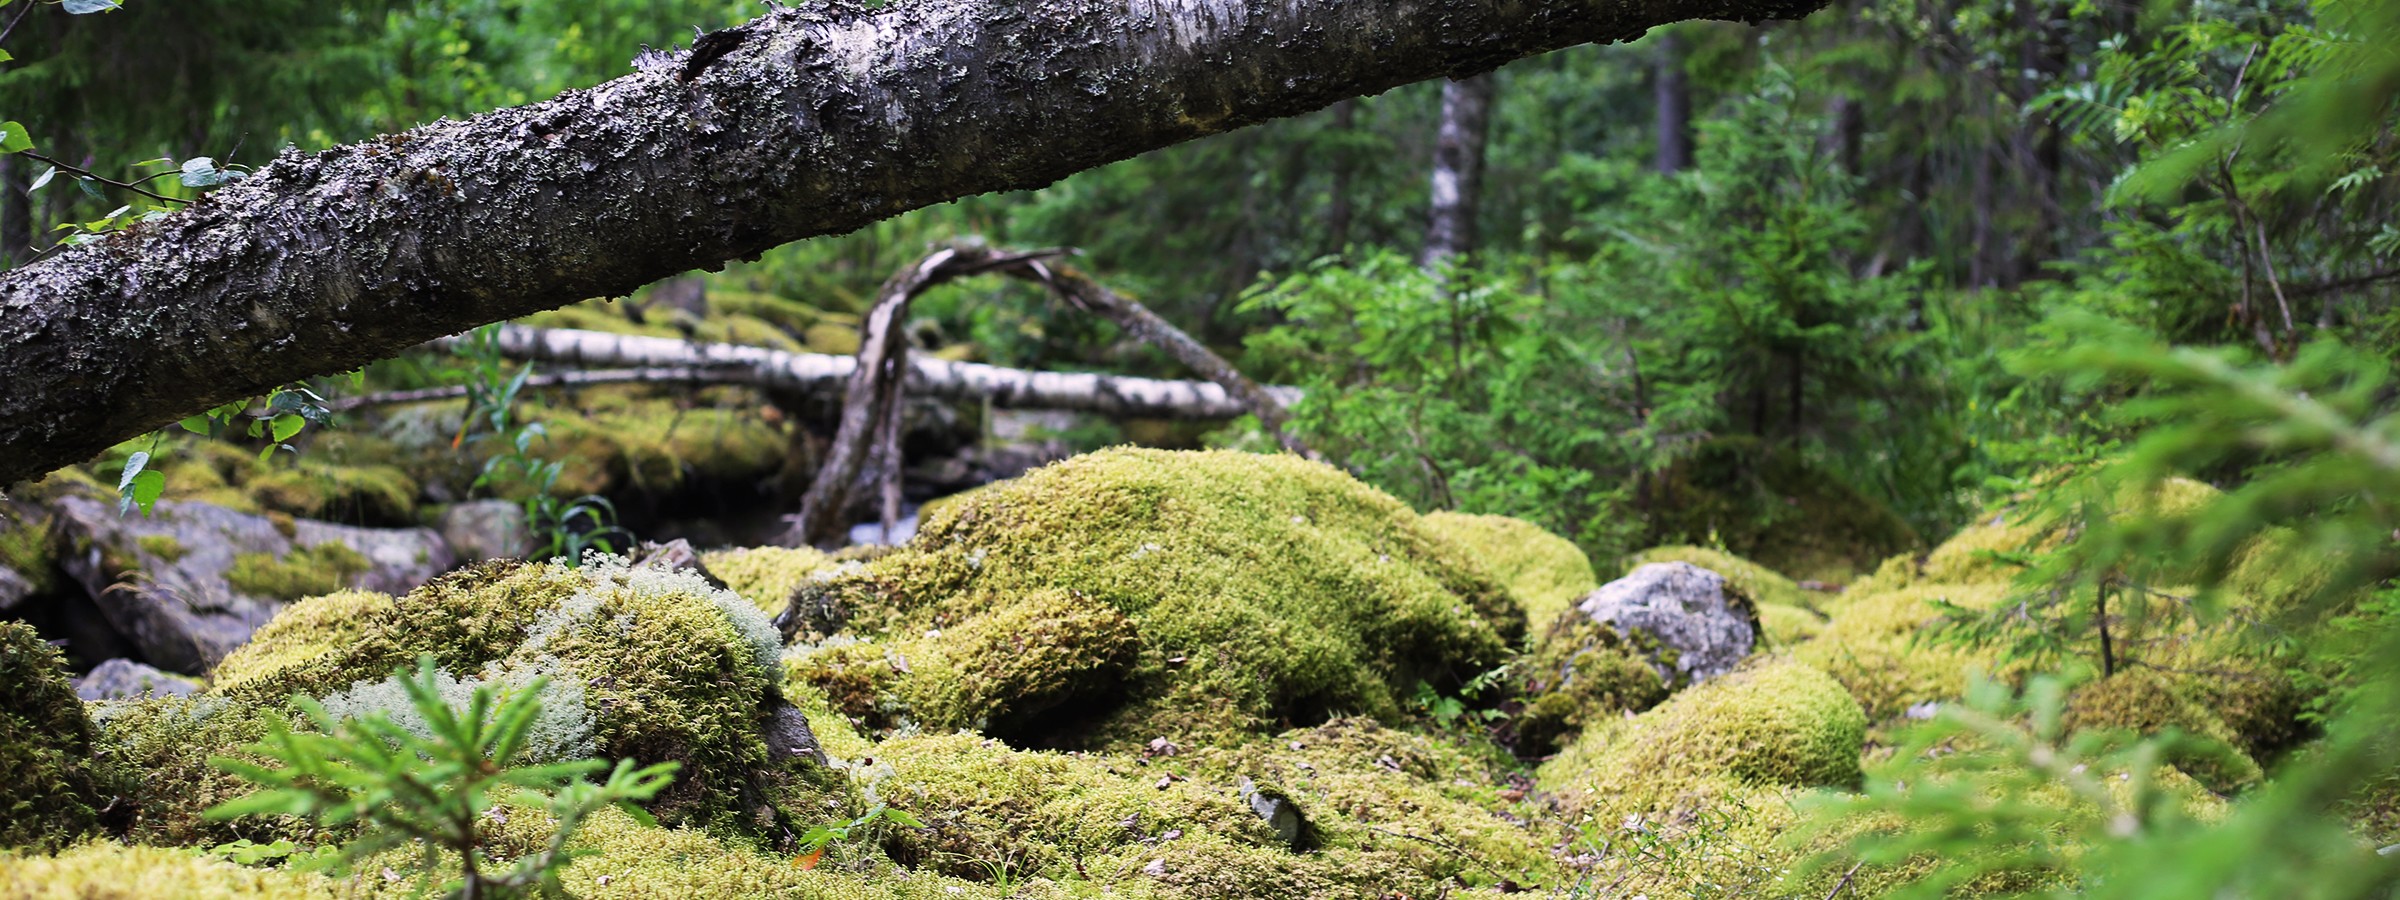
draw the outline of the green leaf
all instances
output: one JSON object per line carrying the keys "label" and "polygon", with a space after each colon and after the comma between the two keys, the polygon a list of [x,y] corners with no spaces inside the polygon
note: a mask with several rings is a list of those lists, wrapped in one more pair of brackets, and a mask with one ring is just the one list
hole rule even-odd
{"label": "green leaf", "polygon": [[64,0],[63,7],[69,14],[88,14],[112,11],[121,7],[119,0]]}
{"label": "green leaf", "polygon": [[629,800],[617,802],[618,808],[638,823],[646,827],[659,827],[659,821],[645,809]]}
{"label": "green leaf", "polygon": [[106,198],[96,179],[89,177],[78,177],[77,181],[78,187],[94,199],[106,200]]}
{"label": "green leaf", "polygon": [[163,492],[165,477],[162,472],[154,469],[142,472],[132,480],[130,500],[139,507],[145,516],[150,514],[153,506]]}
{"label": "green leaf", "polygon": [[27,191],[37,191],[48,184],[58,172],[57,166],[51,166],[46,169],[33,180]]}
{"label": "green leaf", "polygon": [[13,154],[32,149],[34,145],[27,129],[23,124],[13,121],[0,122],[0,154]]}
{"label": "green leaf", "polygon": [[288,440],[301,431],[306,426],[306,419],[300,415],[288,413],[274,418],[272,425],[273,440],[279,443]]}
{"label": "green leaf", "polygon": [[145,451],[136,451],[129,455],[121,474],[120,483],[118,487],[121,493],[127,491],[137,475],[145,469],[151,458],[151,454]]}
{"label": "green leaf", "polygon": [[183,418],[179,423],[182,428],[189,432],[205,436],[209,434],[212,422],[211,418],[205,414]]}
{"label": "green leaf", "polygon": [[[5,50],[0,50],[0,62],[10,61],[14,60],[13,54],[11,54]],[[0,0],[0,7],[7,5],[8,0]]]}
{"label": "green leaf", "polygon": [[228,173],[217,167],[212,157],[194,157],[184,161],[181,166],[181,182],[187,187],[206,187],[218,185],[228,180]]}

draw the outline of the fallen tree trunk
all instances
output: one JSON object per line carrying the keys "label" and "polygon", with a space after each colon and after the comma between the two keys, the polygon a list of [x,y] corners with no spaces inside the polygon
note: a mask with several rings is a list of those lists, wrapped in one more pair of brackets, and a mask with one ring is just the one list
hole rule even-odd
{"label": "fallen tree trunk", "polygon": [[1701,17],[1755,19],[1805,14],[1823,0],[1653,0],[1646,2],[1475,0],[1201,0],[1130,4],[1115,0],[914,0],[872,9],[845,3],[779,9],[624,78],[543,101],[313,153],[293,151],[185,209],[0,276],[0,485],[39,474],[196,411],[313,375],[345,371],[438,336],[596,296],[621,295],[651,281],[974,193],[1039,187],[1074,172],[1172,144],[1438,76],[1466,76],[1523,56],[1585,42],[1632,39],[1654,24]]}
{"label": "fallen tree trunk", "polygon": [[[832,393],[844,390],[857,365],[856,357],[784,351],[744,345],[694,343],[678,339],[508,325],[499,328],[495,339],[500,353],[509,358],[578,367],[674,370],[676,380],[749,385],[802,392]],[[907,388],[909,393],[954,400],[988,400],[994,407],[1069,410],[1123,417],[1230,419],[1249,413],[1251,408],[1216,383],[1154,379],[1098,373],[1042,372],[916,356],[909,358]],[[1302,392],[1289,386],[1269,386],[1262,390],[1285,406],[1298,402]]]}

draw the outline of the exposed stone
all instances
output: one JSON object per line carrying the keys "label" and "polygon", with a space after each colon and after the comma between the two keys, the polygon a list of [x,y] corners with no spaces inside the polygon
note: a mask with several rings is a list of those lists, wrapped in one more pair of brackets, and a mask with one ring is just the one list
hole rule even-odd
{"label": "exposed stone", "polygon": [[1290,798],[1270,789],[1262,788],[1245,776],[1239,783],[1241,796],[1251,811],[1271,827],[1281,841],[1296,851],[1305,851],[1312,848],[1314,842],[1307,822],[1296,804]]}
{"label": "exposed stone", "polygon": [[438,522],[438,529],[443,540],[460,562],[472,562],[498,558],[523,558],[531,552],[531,538],[522,507],[511,501],[488,499],[457,503],[444,510]]}
{"label": "exposed stone", "polygon": [[86,701],[133,699],[150,696],[187,696],[197,693],[201,686],[197,679],[165,672],[149,665],[123,658],[114,658],[103,662],[86,675],[76,680],[74,686],[76,695]]}
{"label": "exposed stone", "polygon": [[828,765],[828,759],[802,711],[786,702],[776,701],[772,705],[765,732],[765,740],[769,751],[773,758],[807,757],[819,765]]}
{"label": "exposed stone", "polygon": [[1728,672],[1754,648],[1758,631],[1754,609],[1729,601],[1721,575],[1680,561],[1642,565],[1626,576],[1602,586],[1585,597],[1577,607],[1596,623],[1611,626],[1627,636],[1647,635],[1648,641],[1636,640],[1670,682],[1697,683]]}
{"label": "exposed stone", "polygon": [[34,586],[29,578],[4,565],[0,565],[0,613],[7,612],[34,593]]}
{"label": "exposed stone", "polygon": [[291,599],[345,587],[402,593],[454,565],[451,553],[430,529],[366,529],[305,520],[244,514],[204,503],[160,501],[150,515],[120,514],[115,503],[71,495],[56,504],[62,541],[61,568],[84,587],[113,627],[130,639],[148,662],[168,671],[199,675],[244,641]]}

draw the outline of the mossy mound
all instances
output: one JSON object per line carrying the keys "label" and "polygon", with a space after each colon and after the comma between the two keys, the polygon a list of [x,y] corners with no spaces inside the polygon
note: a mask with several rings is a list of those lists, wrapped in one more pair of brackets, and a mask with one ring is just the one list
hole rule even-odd
{"label": "mossy mound", "polygon": [[188,900],[329,900],[344,895],[324,876],[242,866],[182,849],[124,845],[100,840],[76,846],[54,855],[17,855],[0,850],[0,895],[15,900],[139,900],[167,896]]}
{"label": "mossy mound", "polygon": [[1716,544],[1775,569],[1810,579],[1839,583],[1889,557],[1919,544],[1916,531],[1883,504],[1806,461],[1798,453],[1745,437],[1725,437],[1705,442],[1646,486],[1641,504],[1649,522],[1651,544]]}
{"label": "mossy mound", "polygon": [[280,706],[224,697],[161,697],[130,701],[113,701],[94,705],[102,756],[129,777],[123,796],[132,809],[122,835],[128,840],[145,844],[207,846],[243,838],[265,843],[282,837],[302,842],[331,836],[304,820],[287,817],[255,817],[226,821],[205,819],[202,812],[213,806],[249,794],[256,786],[209,764],[211,756],[230,756],[264,765],[268,761],[244,749],[279,725],[291,727],[298,719]]}
{"label": "mossy mound", "polygon": [[626,567],[621,560],[597,558],[582,568],[497,561],[461,570],[386,603],[372,596],[340,594],[294,604],[221,668],[211,691],[238,699],[271,704],[295,693],[323,696],[382,679],[429,653],[448,671],[490,678],[539,675],[574,683],[594,716],[594,738],[602,757],[683,763],[675,782],[655,803],[665,819],[712,823],[739,818],[748,828],[773,785],[761,780],[772,767],[761,735],[779,644],[771,627],[753,605],[729,591],[712,589],[695,574]]}
{"label": "mossy mound", "polygon": [[1987,582],[1960,584],[1927,583],[1850,598],[1813,639],[1795,646],[1794,657],[1834,676],[1877,721],[1899,716],[1916,704],[1961,697],[1975,672],[1999,678],[2006,674],[1998,651],[1939,640],[1935,630],[1945,617],[1934,601],[1978,611],[1992,608],[2010,597],[2007,584]]}
{"label": "mossy mound", "polygon": [[1571,541],[1551,533],[1530,522],[1506,516],[1443,512],[1428,513],[1422,518],[1427,526],[1467,549],[1470,558],[1515,595],[1529,623],[1548,622],[1600,585],[1588,559]]}
{"label": "mossy mound", "polygon": [[2178,731],[2199,745],[2176,748],[2166,759],[2217,794],[2231,794],[2256,783],[2264,776],[2258,764],[2242,749],[2243,738],[2232,726],[2170,674],[2148,670],[2128,670],[2079,687],[2069,698],[2064,724],[2073,730],[2125,730],[2146,736]]}
{"label": "mossy mound", "polygon": [[1517,755],[1528,757],[1545,756],[1572,740],[1588,725],[1653,707],[1673,690],[1651,657],[1659,648],[1635,643],[1647,640],[1646,633],[1627,638],[1614,629],[1594,622],[1580,610],[1569,609],[1556,615],[1517,669],[1517,684],[1523,707],[1514,721]]}
{"label": "mossy mound", "polygon": [[281,558],[267,553],[237,553],[225,574],[226,582],[237,591],[257,596],[289,601],[338,591],[372,565],[364,555],[338,540],[327,540],[313,546],[297,547]]}
{"label": "mossy mound", "polygon": [[[1190,749],[1164,741],[1139,756],[1100,756],[1014,749],[970,734],[895,739],[880,748],[891,769],[878,783],[879,793],[898,807],[917,811],[929,829],[894,832],[886,841],[895,859],[923,870],[987,882],[999,877],[1101,882],[1111,894],[1129,889],[1172,897],[1338,897],[1431,896],[1464,885],[1549,883],[1558,869],[1546,849],[1565,835],[1552,827],[1503,816],[1500,790],[1462,750],[1360,719],[1344,719],[1228,749]],[[1252,808],[1251,794],[1295,805],[1305,823],[1297,849]]]}
{"label": "mossy mound", "polygon": [[824,552],[810,548],[759,547],[710,551],[702,554],[702,564],[735,591],[770,616],[779,614],[788,603],[794,590],[811,577],[836,565],[836,561]]}
{"label": "mossy mound", "polygon": [[[1503,660],[1523,628],[1522,615],[1506,592],[1406,506],[1330,467],[1289,456],[1116,449],[1075,458],[962,497],[928,518],[912,544],[821,579],[825,603],[848,617],[851,632],[880,643],[802,655],[795,669],[855,718],[902,713],[929,731],[994,724],[967,706],[910,709],[909,700],[940,689],[916,684],[913,652],[998,668],[1016,665],[1002,653],[937,649],[939,643],[983,641],[997,629],[969,626],[978,617],[1032,617],[1011,607],[1085,603],[1082,620],[1097,626],[1101,607],[1120,613],[1137,641],[1128,666],[1086,665],[1069,706],[992,695],[989,708],[1016,709],[1047,703],[1065,714],[988,733],[1029,744],[1128,747],[1162,736],[1193,742],[1222,742],[1350,712],[1391,719],[1420,680],[1446,690]],[[1092,646],[1046,645],[1053,659],[1118,660],[1125,630],[1094,627]],[[1033,683],[995,672],[987,684]]]}
{"label": "mossy mound", "polygon": [[66,673],[63,656],[25,623],[0,620],[0,771],[8,774],[0,783],[0,847],[50,848],[72,841],[95,827],[119,784],[114,772],[94,760],[95,730]]}
{"label": "mossy mound", "polygon": [[753,412],[748,394],[735,395],[725,388],[702,391],[687,403],[634,386],[606,386],[582,391],[571,405],[562,400],[529,404],[525,416],[544,422],[549,435],[532,449],[536,455],[564,463],[552,490],[560,495],[605,494],[625,490],[664,494],[692,480],[715,481],[753,480],[774,473],[782,464],[786,440]]}
{"label": "mossy mound", "polygon": [[1614,821],[1627,814],[1657,814],[1714,804],[1733,786],[1854,787],[1859,783],[1866,719],[1859,705],[1841,685],[1819,670],[1788,659],[1765,660],[1681,692],[1650,711],[1607,727],[1587,730],[1581,739],[1538,770],[1537,781],[1569,807],[1591,811],[1601,821]]}
{"label": "mossy mound", "polygon": [[280,514],[374,526],[413,525],[422,486],[407,467],[420,463],[398,445],[372,433],[311,429],[296,441],[302,452],[259,455],[257,443],[244,444],[239,436],[209,438],[173,430],[164,438],[145,437],[114,446],[89,467],[109,486],[130,453],[153,452],[172,467],[163,498],[209,503],[249,514]]}

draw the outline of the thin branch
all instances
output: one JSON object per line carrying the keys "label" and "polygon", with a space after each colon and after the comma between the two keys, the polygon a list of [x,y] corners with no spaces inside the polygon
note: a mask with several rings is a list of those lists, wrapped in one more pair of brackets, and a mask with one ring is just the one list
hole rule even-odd
{"label": "thin branch", "polygon": [[19,155],[55,166],[72,174],[167,203],[189,205],[190,200],[170,197],[154,192],[139,186],[140,182],[124,182],[102,176],[91,171],[29,150],[20,151]]}

